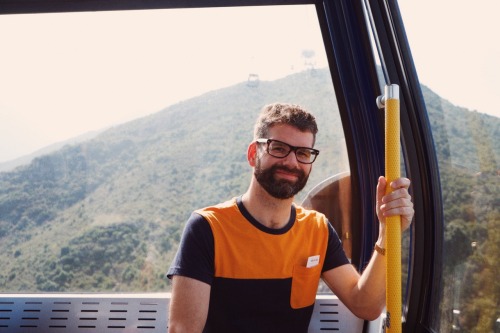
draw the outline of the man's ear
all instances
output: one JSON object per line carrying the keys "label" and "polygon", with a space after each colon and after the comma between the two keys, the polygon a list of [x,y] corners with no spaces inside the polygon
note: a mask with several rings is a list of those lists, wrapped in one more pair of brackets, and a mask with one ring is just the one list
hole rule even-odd
{"label": "man's ear", "polygon": [[254,167],[257,156],[257,146],[256,142],[251,142],[253,143],[250,143],[247,149],[247,159],[249,163],[250,166]]}

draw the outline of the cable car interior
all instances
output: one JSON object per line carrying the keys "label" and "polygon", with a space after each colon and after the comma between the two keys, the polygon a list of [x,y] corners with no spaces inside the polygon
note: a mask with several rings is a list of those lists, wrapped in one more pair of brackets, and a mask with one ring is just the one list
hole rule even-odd
{"label": "cable car interior", "polygon": [[[321,151],[306,188],[296,197],[297,203],[325,214],[339,235],[350,262],[361,272],[372,256],[378,234],[374,190],[378,177],[384,174],[384,111],[376,103],[387,85],[399,86],[401,173],[413,181],[410,189],[415,207],[414,223],[401,239],[402,332],[500,332],[500,285],[495,277],[500,274],[496,259],[500,253],[500,178],[499,155],[500,117],[456,107],[420,83],[405,26],[405,14],[396,0],[190,0],[100,0],[4,0],[0,2],[1,90],[15,102],[0,97],[0,113],[6,120],[2,132],[18,132],[47,148],[0,159],[0,332],[18,333],[45,332],[167,332],[170,283],[165,275],[179,243],[185,221],[194,209],[227,200],[244,192],[250,176],[244,153],[251,136],[253,122],[262,106],[275,101],[297,103],[314,112],[320,125],[316,147]],[[356,318],[326,286],[320,283],[308,333],[335,331],[348,333],[385,332],[388,326],[385,312],[374,322]],[[42,129],[51,134],[75,126],[77,132],[42,143]],[[11,139],[2,145],[5,149],[23,145],[25,139]],[[123,117],[126,107],[146,110]],[[109,121],[77,128],[93,118]],[[164,98],[145,107],[154,92]],[[19,115],[23,105],[35,112],[28,116]],[[124,104],[107,104],[101,99],[124,100]],[[224,81],[224,75],[234,74],[240,79]],[[47,114],[59,106],[63,110],[52,117]],[[10,128],[10,121],[29,127]],[[131,100],[145,91],[140,100]],[[190,92],[177,93],[182,87]]]}

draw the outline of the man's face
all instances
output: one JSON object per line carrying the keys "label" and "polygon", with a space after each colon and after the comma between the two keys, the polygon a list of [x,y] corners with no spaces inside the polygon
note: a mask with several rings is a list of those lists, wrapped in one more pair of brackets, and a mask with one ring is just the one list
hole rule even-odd
{"label": "man's face", "polygon": [[[274,165],[267,168],[262,168],[261,158],[257,158],[254,174],[257,180],[264,189],[272,196],[279,199],[287,199],[293,197],[305,187],[309,175],[302,170],[298,169],[291,169],[284,166]],[[286,179],[281,179],[275,175],[279,172],[284,172],[296,175],[297,180],[293,181]]]}
{"label": "man's face", "polygon": [[[294,152],[290,152],[290,154],[284,158],[277,158],[269,155],[266,151],[266,146],[264,143],[262,147],[258,147],[255,164],[254,175],[259,184],[272,196],[279,199],[288,199],[293,197],[305,187],[312,167],[311,164],[305,164],[298,162]],[[313,134],[308,132],[303,132],[289,125],[277,125],[270,129],[268,138],[282,141],[293,146],[308,147],[312,147],[313,143]]]}

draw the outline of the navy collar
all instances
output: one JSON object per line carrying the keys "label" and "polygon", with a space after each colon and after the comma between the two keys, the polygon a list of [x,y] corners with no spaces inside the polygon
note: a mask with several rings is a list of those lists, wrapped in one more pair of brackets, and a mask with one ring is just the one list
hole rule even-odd
{"label": "navy collar", "polygon": [[267,227],[262,224],[253,217],[244,206],[242,201],[242,197],[240,196],[236,198],[236,202],[239,209],[243,216],[253,225],[260,230],[266,233],[277,235],[283,234],[289,231],[293,226],[295,222],[296,216],[296,210],[294,205],[291,206],[290,218],[287,224],[283,228],[277,229]]}

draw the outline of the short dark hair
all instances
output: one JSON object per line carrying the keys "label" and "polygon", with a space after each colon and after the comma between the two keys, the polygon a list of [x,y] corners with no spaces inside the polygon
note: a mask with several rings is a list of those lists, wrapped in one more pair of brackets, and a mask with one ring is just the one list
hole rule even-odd
{"label": "short dark hair", "polygon": [[254,127],[254,138],[267,138],[270,128],[277,124],[285,124],[290,125],[304,132],[311,132],[315,140],[318,129],[315,117],[304,108],[298,105],[285,103],[272,103],[274,104],[269,104],[263,107]]}

